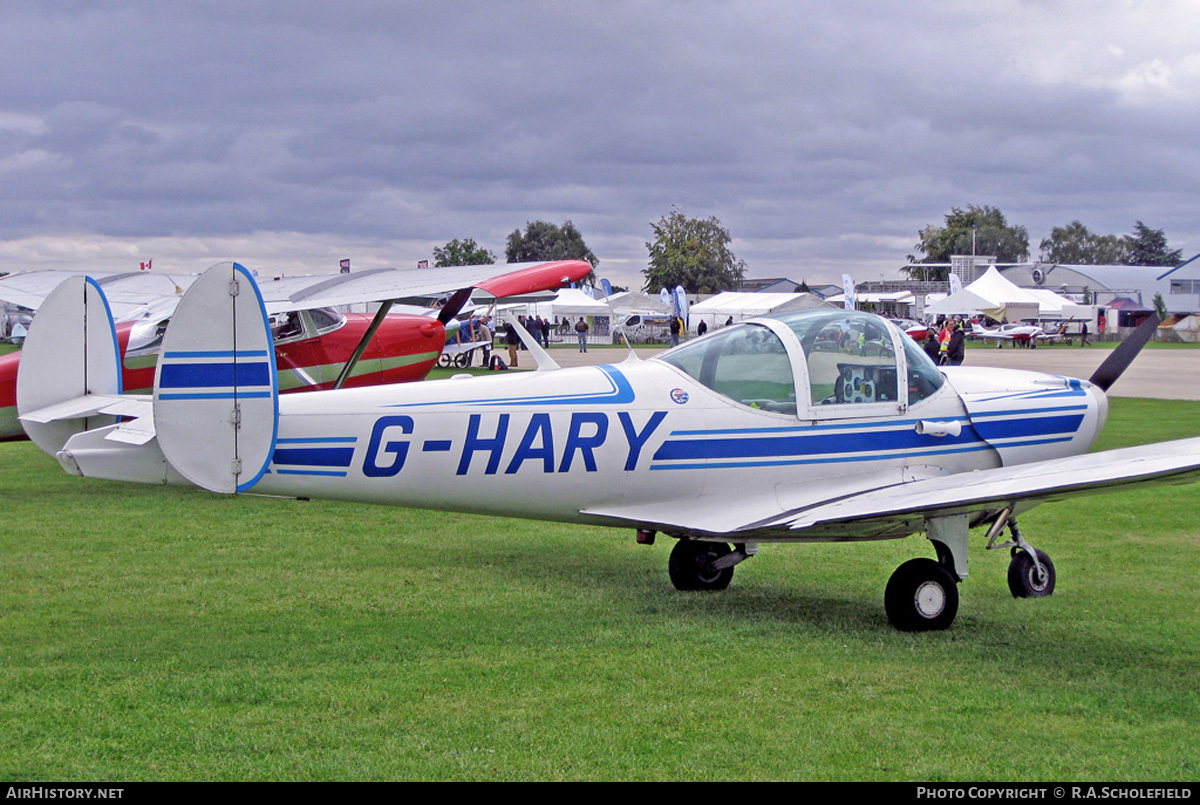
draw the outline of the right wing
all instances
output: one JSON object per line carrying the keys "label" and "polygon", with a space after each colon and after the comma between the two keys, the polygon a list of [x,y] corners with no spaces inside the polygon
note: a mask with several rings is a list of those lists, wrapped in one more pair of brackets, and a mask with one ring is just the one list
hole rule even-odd
{"label": "right wing", "polygon": [[876,539],[906,536],[924,530],[926,518],[965,514],[989,516],[1011,505],[1019,512],[1043,502],[1146,485],[1194,482],[1200,478],[1200,438],[1192,438],[886,485],[827,500],[778,500],[773,489],[756,496],[739,496],[737,500],[711,493],[697,498],[624,507],[584,509],[584,513],[638,527],[726,537],[732,540],[805,541]]}

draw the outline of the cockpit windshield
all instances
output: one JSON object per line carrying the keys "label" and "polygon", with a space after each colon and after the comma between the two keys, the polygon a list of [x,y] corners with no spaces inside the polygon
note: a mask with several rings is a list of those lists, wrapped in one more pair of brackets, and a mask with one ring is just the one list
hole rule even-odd
{"label": "cockpit windshield", "polygon": [[697,339],[662,355],[660,359],[675,366],[715,392],[747,406],[775,412],[795,414],[797,410],[792,367],[783,343],[771,330],[761,325],[747,324],[725,329],[706,337]]}
{"label": "cockpit windshield", "polygon": [[[815,405],[837,405],[871,403],[893,403],[899,400],[898,374],[900,366],[893,341],[893,328],[880,318],[863,312],[829,310],[786,313],[774,317],[788,325],[795,332],[804,352],[809,375],[811,402]],[[912,405],[934,393],[944,383],[944,378],[923,350],[906,335],[900,334],[907,367],[908,404]]]}
{"label": "cockpit windshield", "polygon": [[884,322],[872,316],[849,311],[832,310],[777,316],[797,334],[804,352],[809,375],[811,402],[819,405],[887,402],[898,401],[896,357],[890,332]]}

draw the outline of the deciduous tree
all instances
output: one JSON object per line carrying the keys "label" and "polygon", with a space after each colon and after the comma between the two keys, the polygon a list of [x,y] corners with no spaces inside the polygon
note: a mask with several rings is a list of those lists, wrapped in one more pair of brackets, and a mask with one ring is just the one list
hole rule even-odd
{"label": "deciduous tree", "polygon": [[1093,233],[1077,219],[1065,227],[1055,227],[1048,238],[1040,242],[1040,260],[1056,263],[1084,265],[1113,265],[1126,264],[1128,257],[1128,245],[1125,238],[1115,235],[1100,235]]}
{"label": "deciduous tree", "polygon": [[524,233],[519,229],[513,231],[507,238],[505,253],[507,262],[522,262],[577,259],[588,261],[595,270],[600,261],[586,244],[580,232],[569,219],[560,226],[543,221],[527,222]]}
{"label": "deciduous tree", "polygon": [[[910,254],[910,263],[949,263],[951,256],[976,254],[993,256],[1000,262],[1022,262],[1029,255],[1029,239],[1026,227],[1008,224],[1002,212],[995,207],[968,205],[966,209],[954,208],[945,217],[945,226],[931,225],[919,231],[920,240],[915,248],[924,256],[916,261]],[[946,269],[929,273],[914,266],[906,269],[910,275],[917,275],[931,279],[945,279]]]}
{"label": "deciduous tree", "polygon": [[689,218],[677,209],[651,225],[655,240],[646,243],[649,253],[649,264],[643,273],[646,277],[645,290],[655,291],[663,287],[673,289],[679,285],[690,293],[715,293],[732,288],[745,277],[746,265],[730,249],[731,236],[715,216],[705,219]]}
{"label": "deciduous tree", "polygon": [[496,262],[496,257],[492,252],[479,246],[473,239],[460,240],[455,238],[441,247],[435,247],[433,251],[436,266],[440,267],[451,266],[476,265],[491,264]]}

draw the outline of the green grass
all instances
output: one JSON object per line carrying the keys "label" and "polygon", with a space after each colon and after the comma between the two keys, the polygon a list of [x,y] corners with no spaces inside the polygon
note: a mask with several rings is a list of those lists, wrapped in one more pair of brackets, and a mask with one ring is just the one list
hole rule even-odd
{"label": "green grass", "polygon": [[[1200,591],[1200,530],[1194,485],[1090,497],[1043,506],[1022,518],[1023,533],[1056,560],[1060,583],[1052,599],[1012,600],[1004,583],[1008,557],[975,549],[958,619],[948,632],[915,635],[896,632],[885,621],[881,592],[892,569],[914,555],[933,555],[924,539],[865,544],[765,547],[722,594],[679,594],[665,578],[669,539],[646,549],[628,532],[324,502],[219,497],[192,490],[132,486],[70,478],[30,444],[3,444],[0,613],[0,779],[11,780],[532,780],[1195,780],[1200,773]],[[1103,447],[1200,434],[1200,403],[1114,399]]]}

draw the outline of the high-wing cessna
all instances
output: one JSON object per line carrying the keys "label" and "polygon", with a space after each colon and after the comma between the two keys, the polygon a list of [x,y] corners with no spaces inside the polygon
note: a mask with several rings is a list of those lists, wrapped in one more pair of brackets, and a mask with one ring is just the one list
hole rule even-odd
{"label": "high-wing cessna", "polygon": [[[917,345],[884,319],[855,311],[818,310],[780,314],[719,330],[648,360],[600,366],[280,396],[267,312],[251,276],[237,265],[207,272],[191,286],[166,331],[152,397],[121,398],[117,349],[100,286],[80,280],[49,298],[30,332],[17,390],[21,419],[33,440],[72,474],[150,483],[189,483],[222,493],[248,492],[437,508],[635,529],[640,542],[652,542],[657,531],[678,539],[667,566],[674,586],[686,590],[716,590],[729,585],[734,568],[768,542],[877,540],[925,532],[937,555],[901,564],[886,586],[885,609],[895,627],[916,631],[948,627],[959,609],[958,583],[968,575],[968,528],[988,525],[987,547],[1012,549],[1008,583],[1014,595],[1036,597],[1053,593],[1056,572],[1047,554],[1030,546],[1016,526],[1016,516],[1040,502],[1132,483],[1180,482],[1200,476],[1200,438],[1087,455],[1108,413],[1105,391],[1141,346],[1131,337],[1086,381],[1016,371],[935,366]],[[555,368],[542,351],[527,344],[544,368]]]}
{"label": "high-wing cessna", "polygon": [[[271,316],[279,389],[281,393],[424,380],[446,347],[446,331],[469,294],[460,294],[455,301],[428,315],[387,313],[382,316],[338,313],[333,306],[361,302],[370,302],[478,288],[498,298],[554,288],[587,275],[592,266],[579,260],[414,270],[380,269],[347,274],[287,278],[265,284],[265,305]],[[184,287],[196,279],[193,275],[161,275],[138,273],[110,275],[95,280],[106,292],[115,319],[125,319],[116,328],[125,391],[132,393],[151,392],[162,337]],[[49,293],[67,278],[81,276],[84,272],[46,271],[0,278],[0,295],[36,310]],[[0,357],[0,442],[26,438],[17,418],[16,383],[20,352]]]}

